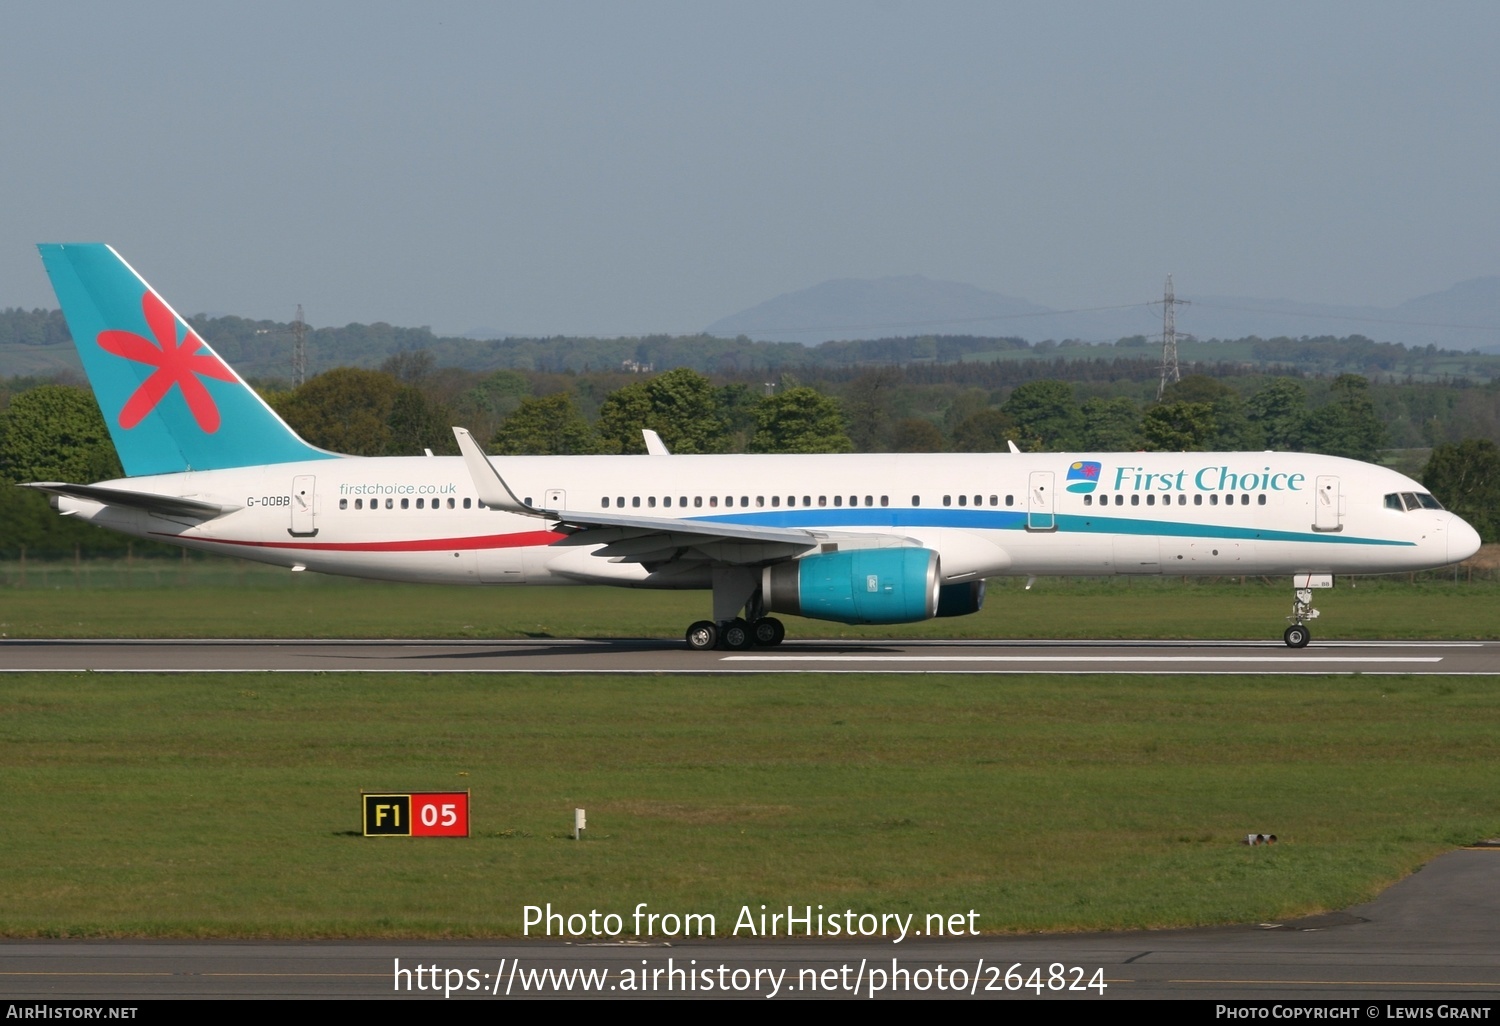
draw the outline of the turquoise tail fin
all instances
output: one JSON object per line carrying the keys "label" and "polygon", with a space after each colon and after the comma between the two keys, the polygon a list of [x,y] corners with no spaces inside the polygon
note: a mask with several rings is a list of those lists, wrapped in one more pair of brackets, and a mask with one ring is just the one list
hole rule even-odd
{"label": "turquoise tail fin", "polygon": [[89,244],[43,244],[38,247],[127,476],[137,476],[338,458],[303,441],[109,245]]}

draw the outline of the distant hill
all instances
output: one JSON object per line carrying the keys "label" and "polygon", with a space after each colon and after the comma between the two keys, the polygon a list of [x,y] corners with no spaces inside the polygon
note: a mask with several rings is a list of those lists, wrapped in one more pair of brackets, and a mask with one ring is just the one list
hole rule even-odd
{"label": "distant hill", "polygon": [[719,337],[747,336],[757,340],[815,344],[830,340],[850,340],[922,334],[1031,337],[1020,321],[1054,314],[1049,308],[961,283],[931,280],[920,275],[874,279],[838,279],[782,295],[711,324],[704,333]]}
{"label": "distant hill", "polygon": [[[911,276],[875,279],[838,279],[779,296],[709,325],[704,333],[724,337],[743,335],[759,340],[815,344],[828,340],[932,333],[1023,337],[1032,341],[1074,339],[1097,342],[1160,333],[1160,305],[1147,302],[1127,308],[1084,311],[1060,311],[965,284]],[[1177,311],[1177,329],[1202,339],[1222,339],[1362,335],[1376,340],[1467,351],[1500,352],[1500,277],[1484,277],[1389,307],[1346,306],[1231,296],[1195,295],[1179,288],[1178,295],[1192,304]]]}

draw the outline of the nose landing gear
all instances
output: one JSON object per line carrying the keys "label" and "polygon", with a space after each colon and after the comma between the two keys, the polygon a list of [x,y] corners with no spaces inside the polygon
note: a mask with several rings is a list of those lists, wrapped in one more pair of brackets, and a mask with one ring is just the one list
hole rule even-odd
{"label": "nose landing gear", "polygon": [[1317,618],[1321,614],[1312,604],[1312,590],[1308,588],[1297,588],[1294,594],[1293,613],[1287,618],[1291,623],[1284,633],[1283,638],[1286,645],[1291,648],[1298,649],[1306,647],[1312,638],[1305,621]]}

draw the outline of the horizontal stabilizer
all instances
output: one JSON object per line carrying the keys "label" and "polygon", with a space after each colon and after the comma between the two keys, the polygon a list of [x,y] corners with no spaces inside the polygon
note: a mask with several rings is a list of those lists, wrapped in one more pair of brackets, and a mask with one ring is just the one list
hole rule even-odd
{"label": "horizontal stabilizer", "polygon": [[209,520],[243,507],[229,506],[169,495],[90,485],[82,485],[53,482],[37,482],[20,485],[53,495],[86,500],[112,506],[139,509],[165,516]]}

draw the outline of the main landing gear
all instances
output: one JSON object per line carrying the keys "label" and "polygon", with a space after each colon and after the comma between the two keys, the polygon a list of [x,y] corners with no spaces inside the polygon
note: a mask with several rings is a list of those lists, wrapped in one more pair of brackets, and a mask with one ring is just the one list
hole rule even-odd
{"label": "main landing gear", "polygon": [[781,621],[773,617],[760,617],[750,621],[737,617],[720,623],[706,620],[696,622],[689,627],[686,633],[686,640],[689,647],[695,650],[705,650],[721,647],[732,650],[742,650],[753,646],[772,647],[780,644],[785,636],[785,627]]}
{"label": "main landing gear", "polygon": [[1308,588],[1297,588],[1295,592],[1292,615],[1287,618],[1292,623],[1285,631],[1283,636],[1285,644],[1290,648],[1299,649],[1306,647],[1311,639],[1310,629],[1305,625],[1305,621],[1317,618],[1321,614],[1312,604],[1312,590]]}
{"label": "main landing gear", "polygon": [[785,636],[785,628],[780,620],[766,615],[761,592],[760,571],[745,567],[714,568],[712,576],[714,619],[695,622],[688,628],[685,636],[688,647],[700,651],[721,647],[732,650],[743,650],[753,646],[772,647],[780,644]]}

